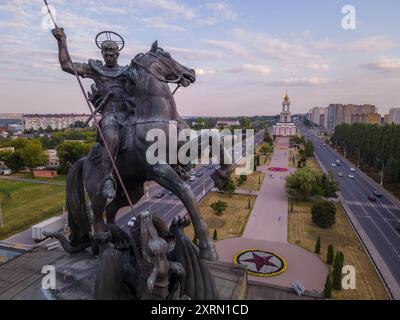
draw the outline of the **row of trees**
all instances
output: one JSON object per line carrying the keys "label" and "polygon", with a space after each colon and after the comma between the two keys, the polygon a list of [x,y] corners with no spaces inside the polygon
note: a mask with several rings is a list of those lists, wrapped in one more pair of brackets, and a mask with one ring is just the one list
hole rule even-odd
{"label": "row of trees", "polygon": [[347,124],[341,124],[336,127],[334,135],[331,137],[331,141],[339,146],[346,151],[346,154],[357,160],[359,156],[361,161],[374,168],[380,169],[383,161],[385,166],[385,173],[384,178],[387,183],[400,183],[400,125],[386,125],[380,126],[376,125],[356,123],[351,125]]}

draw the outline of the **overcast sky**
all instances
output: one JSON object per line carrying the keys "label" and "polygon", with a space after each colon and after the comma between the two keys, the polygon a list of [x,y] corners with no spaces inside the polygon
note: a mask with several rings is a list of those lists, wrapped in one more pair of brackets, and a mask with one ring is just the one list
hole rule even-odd
{"label": "overcast sky", "polygon": [[[213,116],[275,114],[280,112],[282,98],[287,90],[291,99],[293,112],[304,112],[314,106],[326,106],[330,103],[375,103],[380,113],[387,113],[390,107],[400,107],[400,0],[382,1],[258,0],[197,1],[193,0],[109,0],[105,1],[61,0],[48,0],[55,7],[57,23],[65,29],[70,52],[76,62],[85,62],[90,58],[101,59],[101,55],[94,42],[97,33],[104,30],[114,30],[124,37],[126,45],[120,56],[120,64],[127,64],[137,53],[148,51],[154,39],[179,62],[198,71],[195,85],[180,90],[176,95],[178,110],[183,115],[209,115]],[[74,77],[61,71],[58,62],[56,42],[49,30],[42,27],[42,20],[46,18],[41,0],[0,0],[0,89],[1,97],[0,112],[48,113],[88,112]],[[342,29],[342,6],[352,4],[356,10],[356,30]],[[85,80],[88,89],[91,82]]]}

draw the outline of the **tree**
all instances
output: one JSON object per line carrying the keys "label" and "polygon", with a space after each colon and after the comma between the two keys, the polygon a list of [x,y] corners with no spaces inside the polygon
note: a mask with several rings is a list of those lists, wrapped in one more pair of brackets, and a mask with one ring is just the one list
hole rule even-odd
{"label": "tree", "polygon": [[240,186],[244,184],[247,180],[247,176],[242,174],[242,176],[241,174],[237,180],[237,185]]}
{"label": "tree", "polygon": [[315,248],[315,252],[316,254],[320,254],[321,243],[321,239],[319,235],[318,238],[316,242]]}
{"label": "tree", "polygon": [[342,280],[343,257],[343,255],[341,252],[337,251],[335,256],[334,263],[333,271],[332,284],[333,289],[337,290],[341,290],[342,288],[341,280]]}
{"label": "tree", "polygon": [[13,153],[10,153],[4,156],[3,160],[7,167],[13,171],[18,171],[25,167],[24,161],[20,153],[20,150],[18,150]]}
{"label": "tree", "polygon": [[235,191],[235,185],[232,180],[232,179],[229,178],[224,188],[224,192],[225,191],[229,194],[230,198]]}
{"label": "tree", "polygon": [[264,133],[264,137],[263,141],[268,144],[272,144],[273,142],[273,141],[270,135],[269,134],[268,130],[265,130]]}
{"label": "tree", "polygon": [[59,172],[62,174],[67,174],[71,166],[77,161],[81,158],[86,156],[90,152],[91,144],[84,143],[76,141],[66,141],[62,143],[57,147],[57,153],[60,160]]}
{"label": "tree", "polygon": [[24,165],[30,168],[32,168],[44,165],[48,163],[48,158],[46,154],[45,154],[42,146],[39,140],[31,140],[21,149],[20,150],[20,155],[23,161]]}
{"label": "tree", "polygon": [[314,149],[313,142],[310,140],[308,140],[305,145],[304,152],[305,157],[313,157],[314,153]]}
{"label": "tree", "polygon": [[324,296],[326,299],[330,299],[331,298],[332,290],[332,283],[329,273],[328,274],[326,280],[325,286],[324,289]]}
{"label": "tree", "polygon": [[248,118],[247,117],[243,117],[238,121],[240,121],[240,125],[241,129],[246,129],[250,128],[250,122]]}
{"label": "tree", "polygon": [[331,243],[328,247],[327,254],[327,264],[332,265],[334,260],[334,249],[332,244]]}
{"label": "tree", "polygon": [[313,205],[311,210],[312,220],[315,224],[321,228],[327,228],[333,225],[336,221],[336,207],[332,202],[324,200],[319,200]]}
{"label": "tree", "polygon": [[263,143],[260,148],[260,152],[265,155],[266,154],[268,153],[272,153],[273,151],[273,146],[266,143]]}
{"label": "tree", "polygon": [[294,173],[288,176],[286,179],[285,187],[287,192],[291,195],[297,197],[301,197],[305,200],[312,196],[317,184],[317,174],[312,170],[308,168],[304,167],[304,168],[299,169]]}
{"label": "tree", "polygon": [[228,205],[226,202],[219,200],[210,205],[210,207],[215,211],[213,212],[217,215],[222,215],[222,214],[226,209]]}
{"label": "tree", "polygon": [[218,240],[217,229],[215,229],[214,232],[213,236],[213,240],[216,241]]}
{"label": "tree", "polygon": [[320,179],[320,184],[323,191],[323,196],[326,197],[337,197],[336,192],[340,190],[339,187],[339,186],[333,178],[332,170],[331,172],[330,170],[328,176],[324,174],[322,176]]}

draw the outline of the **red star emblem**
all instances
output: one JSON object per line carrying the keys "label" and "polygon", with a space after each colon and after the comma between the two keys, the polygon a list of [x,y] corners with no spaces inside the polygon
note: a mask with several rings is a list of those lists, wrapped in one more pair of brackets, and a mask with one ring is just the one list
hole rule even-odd
{"label": "red star emblem", "polygon": [[257,272],[260,272],[263,266],[272,266],[276,268],[280,267],[278,266],[274,263],[270,261],[275,256],[261,256],[254,252],[252,252],[253,257],[252,259],[240,260],[243,262],[250,262],[255,264]]}

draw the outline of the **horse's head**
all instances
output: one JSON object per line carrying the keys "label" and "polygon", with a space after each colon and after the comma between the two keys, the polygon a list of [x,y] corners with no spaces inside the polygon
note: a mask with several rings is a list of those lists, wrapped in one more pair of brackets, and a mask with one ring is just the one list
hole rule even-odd
{"label": "horse's head", "polygon": [[136,56],[133,61],[140,66],[157,78],[158,80],[169,83],[175,83],[186,87],[195,82],[196,76],[195,71],[179,63],[171,57],[170,53],[169,53],[158,46],[158,42],[156,40],[152,45],[151,49],[145,54],[141,53]]}

